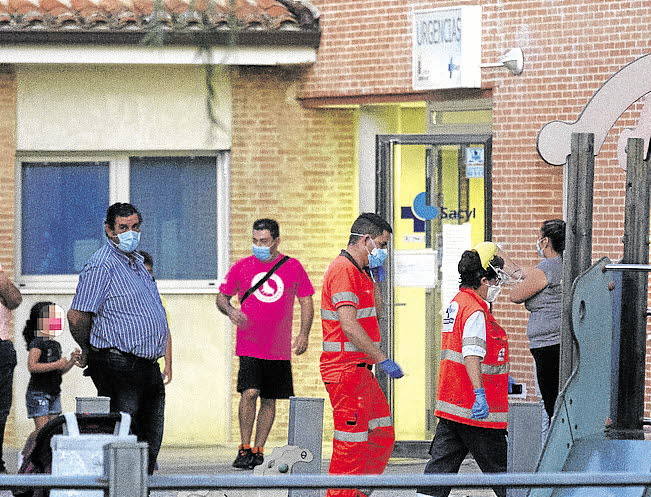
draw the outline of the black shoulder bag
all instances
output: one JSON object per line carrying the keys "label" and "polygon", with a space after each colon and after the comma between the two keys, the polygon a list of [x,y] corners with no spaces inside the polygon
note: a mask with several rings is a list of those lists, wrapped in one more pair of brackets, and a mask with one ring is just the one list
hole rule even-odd
{"label": "black shoulder bag", "polygon": [[285,263],[289,258],[288,256],[284,256],[281,260],[276,263],[265,275],[264,277],[260,279],[257,283],[246,291],[240,300],[240,305],[252,294],[270,278],[273,274],[273,273],[277,271],[281,265]]}

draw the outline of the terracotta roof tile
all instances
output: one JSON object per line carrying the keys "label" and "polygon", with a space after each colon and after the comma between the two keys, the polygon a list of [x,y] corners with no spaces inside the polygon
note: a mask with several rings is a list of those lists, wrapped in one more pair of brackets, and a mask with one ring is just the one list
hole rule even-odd
{"label": "terracotta roof tile", "polygon": [[0,0],[0,37],[5,33],[12,32],[16,41],[21,41],[19,34],[38,31],[55,32],[77,30],[85,32],[106,31],[114,32],[127,31],[146,31],[153,25],[157,25],[170,32],[200,30],[227,30],[236,26],[239,31],[268,32],[294,30],[314,33],[319,32],[318,15],[306,0]]}

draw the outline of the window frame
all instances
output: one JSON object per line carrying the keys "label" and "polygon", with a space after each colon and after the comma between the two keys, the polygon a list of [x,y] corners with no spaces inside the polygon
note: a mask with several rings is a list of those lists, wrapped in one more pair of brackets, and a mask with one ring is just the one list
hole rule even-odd
{"label": "window frame", "polygon": [[62,153],[32,152],[17,152],[15,174],[15,233],[14,256],[17,281],[22,292],[28,294],[67,294],[74,293],[78,280],[78,274],[48,275],[22,275],[22,173],[23,163],[72,162],[107,162],[109,170],[109,205],[118,202],[129,202],[130,190],[130,158],[135,157],[177,157],[210,156],[215,158],[217,215],[215,221],[217,264],[217,276],[213,279],[186,280],[168,279],[157,280],[160,294],[196,294],[215,293],[229,266],[229,248],[230,235],[229,231],[230,165],[230,153],[226,149],[216,151],[164,151],[104,152]]}

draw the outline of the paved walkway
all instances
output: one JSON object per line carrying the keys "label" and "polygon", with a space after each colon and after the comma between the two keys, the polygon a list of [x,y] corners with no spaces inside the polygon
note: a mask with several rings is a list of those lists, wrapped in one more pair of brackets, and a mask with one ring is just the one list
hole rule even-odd
{"label": "paved walkway", "polygon": [[[176,474],[183,473],[188,474],[243,473],[247,472],[232,468],[231,464],[235,454],[233,447],[220,447],[180,448],[163,448],[159,458],[160,474]],[[426,460],[422,459],[407,459],[402,458],[390,460],[386,473],[422,474]],[[183,492],[158,492],[151,494],[157,497],[223,497],[224,492],[195,490]],[[450,493],[450,497],[494,497],[492,490],[474,490],[455,489]],[[372,493],[373,497],[415,497],[415,490],[378,490]],[[468,459],[462,464],[461,473],[471,473],[480,471],[473,460]],[[227,497],[242,497],[258,495],[255,490],[246,491],[238,490],[227,492]],[[324,459],[323,468],[327,469],[329,461]],[[273,446],[268,449],[270,454]]]}
{"label": "paved walkway", "polygon": [[[158,474],[164,475],[171,474],[223,474],[230,473],[247,474],[252,472],[234,469],[231,465],[235,455],[234,447],[215,446],[213,447],[163,447],[159,456],[159,469]],[[423,472],[425,460],[421,459],[400,459],[391,459],[386,472],[390,473],[419,474]],[[152,497],[224,497],[224,492],[212,490],[193,490],[191,491],[160,491],[152,492]],[[450,497],[494,497],[494,493],[490,490],[474,490],[455,489],[451,492]],[[373,497],[415,497],[415,490],[378,490],[372,493]],[[227,497],[258,497],[258,492],[254,490],[234,490],[227,493]],[[10,462],[16,460],[18,450],[5,447],[5,460],[9,463],[8,468],[11,473],[15,471]],[[479,471],[473,460],[465,460],[461,469],[461,473],[470,473]],[[0,490],[0,497],[12,497],[10,492]],[[279,494],[266,494],[260,493],[259,497],[272,497]],[[327,469],[329,461],[324,459],[323,468]],[[273,447],[273,445],[268,450],[270,454]]]}

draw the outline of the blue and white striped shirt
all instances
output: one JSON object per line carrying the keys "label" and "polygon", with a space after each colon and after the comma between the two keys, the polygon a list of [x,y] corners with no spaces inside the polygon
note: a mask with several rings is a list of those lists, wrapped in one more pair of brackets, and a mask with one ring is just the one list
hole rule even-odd
{"label": "blue and white striped shirt", "polygon": [[128,255],[121,251],[107,239],[107,244],[94,253],[84,267],[79,276],[79,280],[71,308],[79,311],[94,313],[90,335],[90,345],[99,348],[114,348],[148,359],[154,359],[164,355],[169,332],[166,316],[155,281],[144,266],[142,255],[135,253]]}

